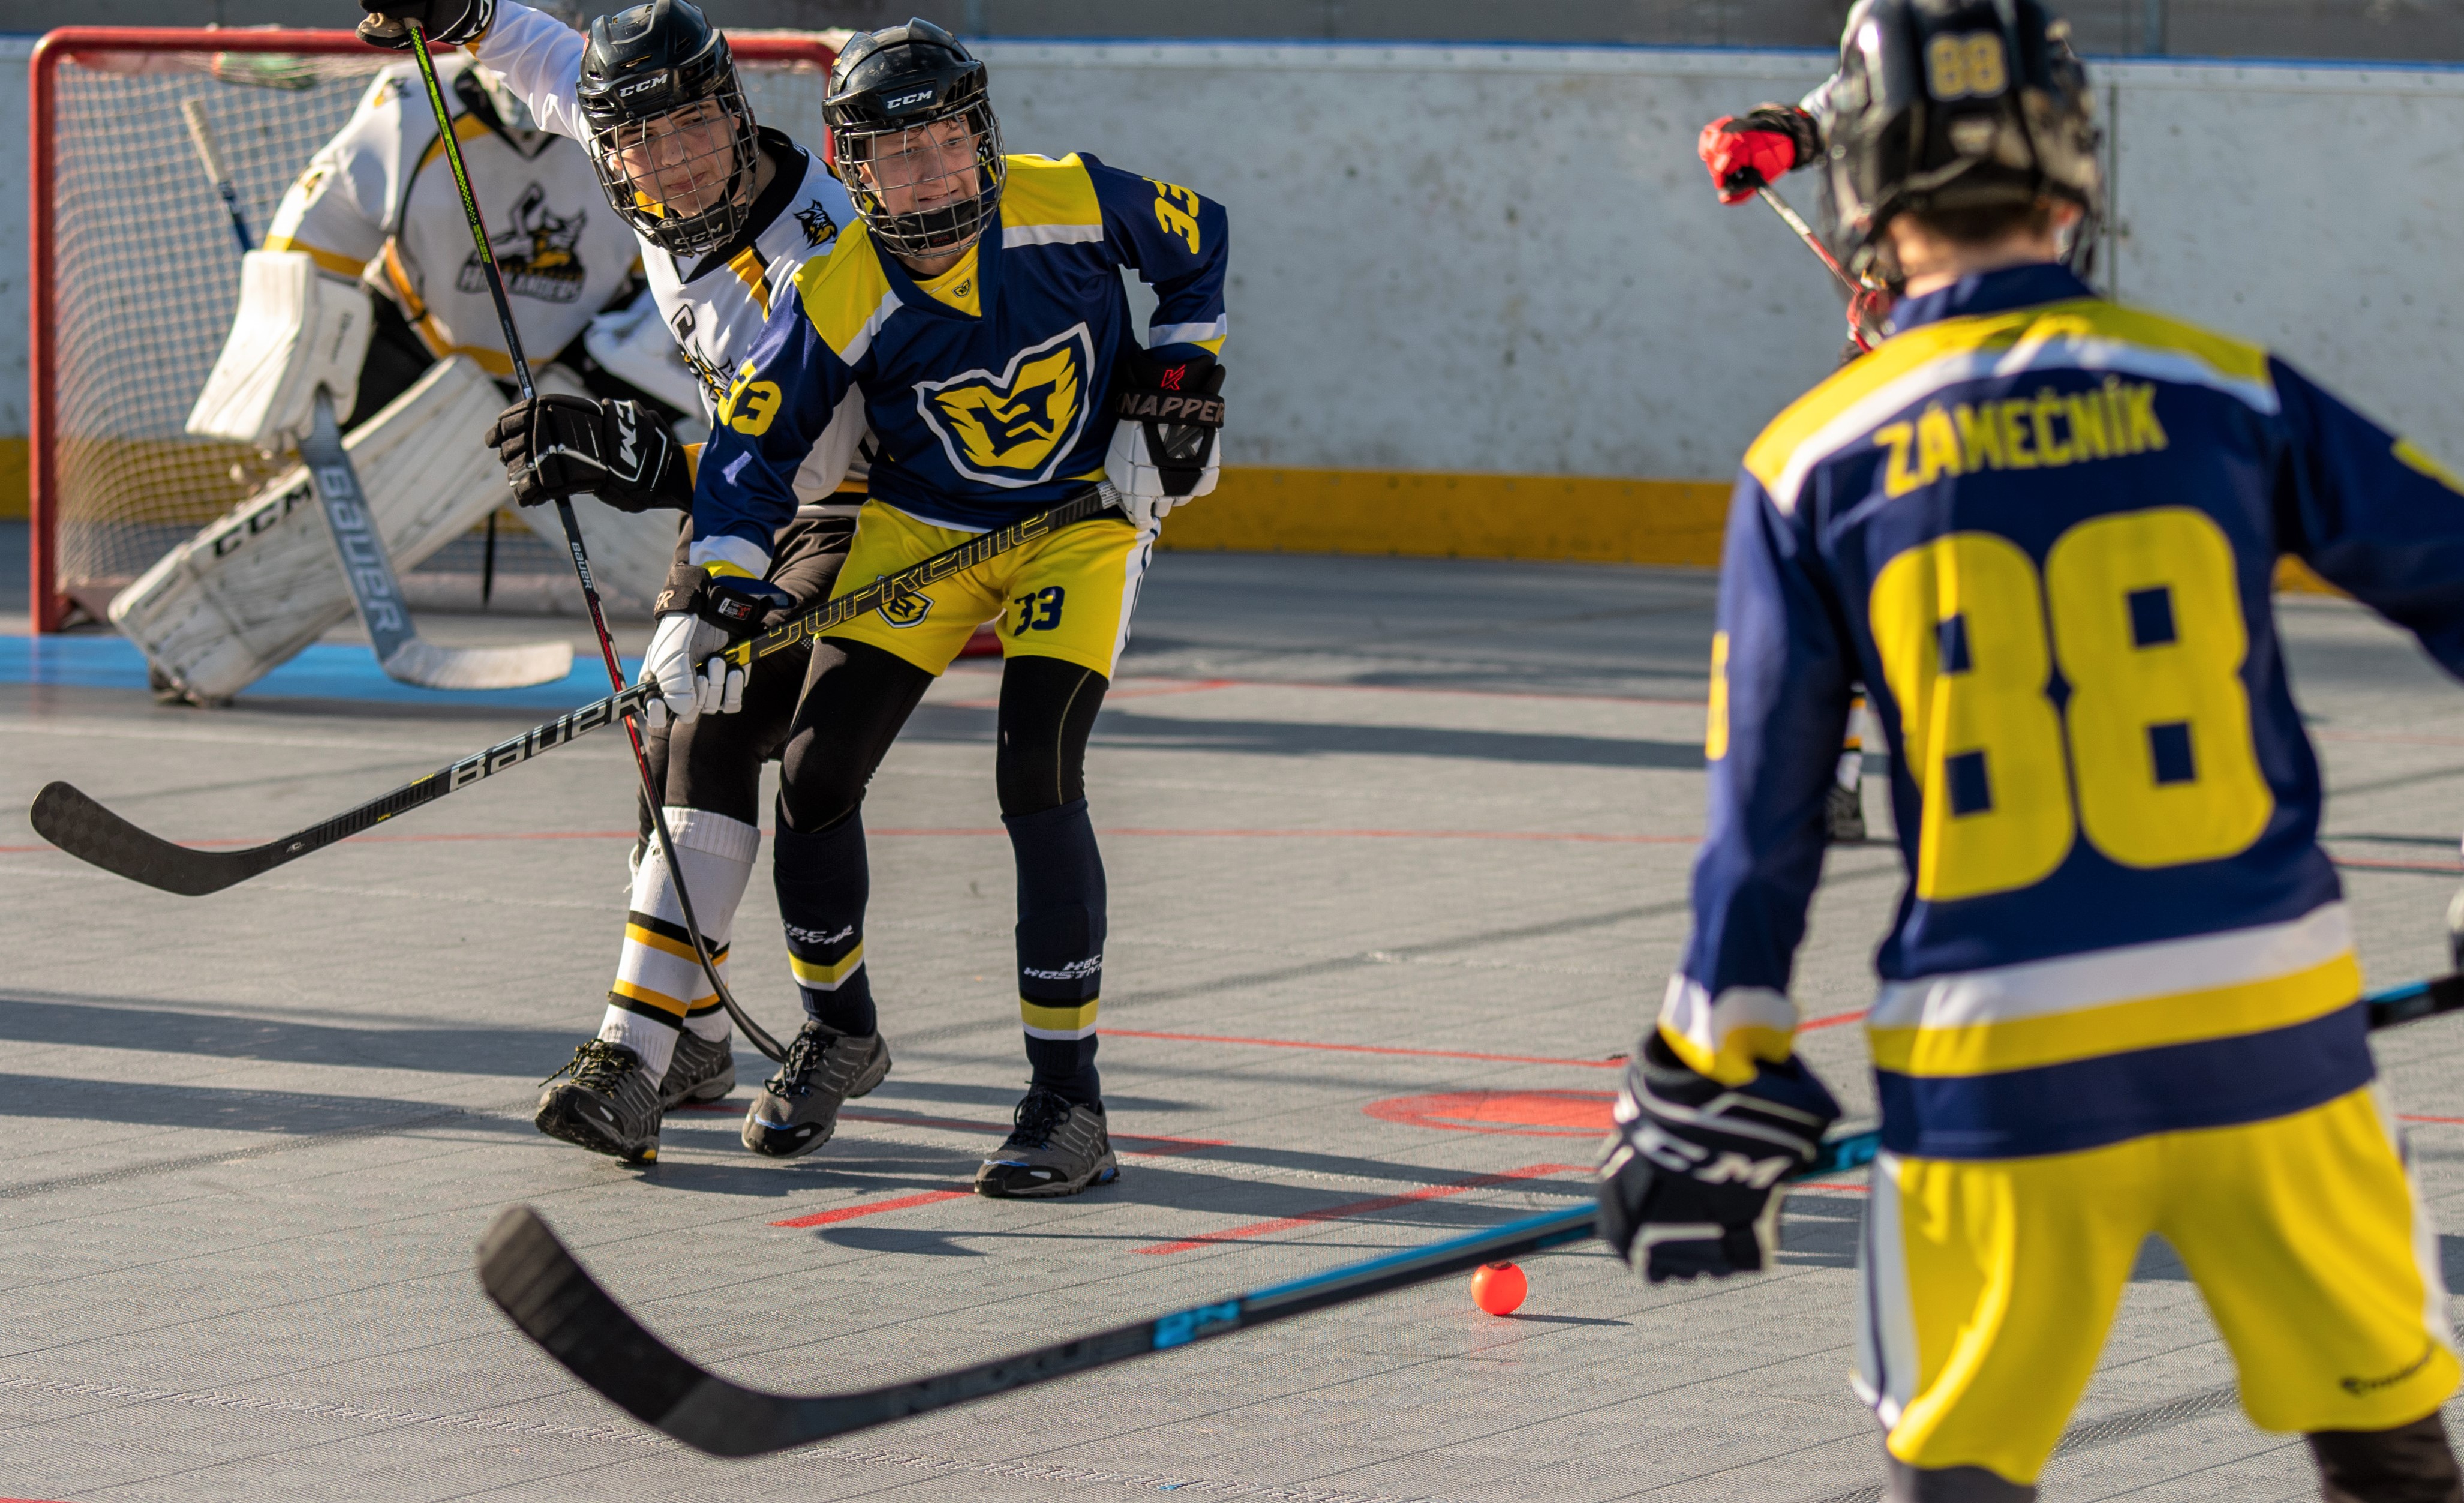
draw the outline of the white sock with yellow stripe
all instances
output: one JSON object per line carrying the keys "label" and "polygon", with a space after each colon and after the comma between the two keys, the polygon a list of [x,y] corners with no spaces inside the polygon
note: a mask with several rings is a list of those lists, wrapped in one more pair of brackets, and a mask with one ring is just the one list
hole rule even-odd
{"label": "white sock with yellow stripe", "polygon": [[[619,966],[599,1037],[634,1050],[652,1084],[664,1077],[680,1028],[691,1027],[701,1037],[715,1040],[728,1036],[728,1019],[697,960],[663,854],[654,841],[635,868]],[[723,973],[733,919],[743,895],[760,842],[759,828],[705,810],[670,807],[664,811],[708,946]]]}

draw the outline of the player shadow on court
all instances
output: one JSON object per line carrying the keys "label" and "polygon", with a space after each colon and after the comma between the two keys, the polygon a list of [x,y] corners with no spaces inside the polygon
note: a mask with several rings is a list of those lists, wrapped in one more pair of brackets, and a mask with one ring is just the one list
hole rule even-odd
{"label": "player shadow on court", "polygon": [[379,1028],[214,1014],[143,1005],[153,1000],[12,989],[0,994],[0,1039],[16,1044],[123,1049],[140,1039],[145,1048],[169,1053],[284,1064],[365,1068],[537,1079],[572,1050],[572,1030],[486,1027]]}
{"label": "player shadow on court", "polygon": [[[1156,750],[1298,758],[1331,755],[1395,756],[1533,764],[1700,770],[1704,764],[1700,741],[1667,741],[1596,736],[1327,722],[1298,722],[1154,716],[1107,706],[1098,716],[1089,744]],[[994,710],[927,703],[916,710],[902,734],[907,740],[991,744],[994,740]]]}

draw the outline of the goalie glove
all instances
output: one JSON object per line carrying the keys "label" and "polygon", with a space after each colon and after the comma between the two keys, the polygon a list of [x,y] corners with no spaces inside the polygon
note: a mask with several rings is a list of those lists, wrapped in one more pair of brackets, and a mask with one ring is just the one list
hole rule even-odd
{"label": "goalie glove", "polygon": [[1131,520],[1142,529],[1164,517],[1176,505],[1212,493],[1219,476],[1218,436],[1223,421],[1222,366],[1210,356],[1201,355],[1176,362],[1157,361],[1141,348],[1127,347],[1117,372],[1113,411],[1117,421],[1106,460],[1106,476],[1122,499]]}
{"label": "goalie glove", "polygon": [[657,600],[658,619],[643,660],[639,682],[656,681],[660,698],[653,702],[652,725],[669,717],[688,724],[703,714],[730,714],[741,709],[746,669],[714,655],[753,634],[772,613],[793,608],[795,599],[788,591],[769,582],[739,575],[714,576],[698,565],[680,564]]}
{"label": "goalie glove", "polygon": [[1793,106],[1765,103],[1743,117],[1723,117],[1705,126],[1698,139],[1698,153],[1710,173],[1722,204],[1738,204],[1820,153],[1820,130],[1812,116]]}
{"label": "goalie glove", "polygon": [[1655,1028],[1629,1063],[1599,1168],[1598,1232],[1649,1282],[1761,1271],[1777,1249],[1778,1185],[1815,1161],[1825,1130],[1841,1115],[1828,1089],[1801,1060],[1763,1065],[1752,1082],[1726,1087],[1678,1059]]}
{"label": "goalie glove", "polygon": [[618,510],[635,514],[655,509],[691,510],[693,479],[685,453],[658,414],[629,399],[603,402],[583,396],[549,393],[507,407],[487,431],[484,439],[505,464],[508,481],[519,506],[534,506],[587,493]]}
{"label": "goalie glove", "polygon": [[363,11],[369,12],[357,27],[357,35],[369,45],[402,51],[410,50],[409,23],[417,23],[433,43],[462,44],[483,36],[494,21],[495,0],[362,0]]}

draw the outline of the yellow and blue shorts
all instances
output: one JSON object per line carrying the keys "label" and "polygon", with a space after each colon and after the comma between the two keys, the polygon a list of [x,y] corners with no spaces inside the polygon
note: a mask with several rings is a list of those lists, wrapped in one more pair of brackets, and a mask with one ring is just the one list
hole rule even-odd
{"label": "yellow and blue shorts", "polygon": [[[979,625],[997,623],[1004,654],[1058,657],[1111,678],[1126,641],[1139,588],[1152,557],[1154,533],[1142,533],[1122,517],[1109,512],[1068,526],[940,581],[921,592],[831,629],[825,636],[867,642],[935,675],[944,672]],[[847,560],[837,577],[833,599],[969,541],[975,534],[927,523],[875,500],[863,504]]]}
{"label": "yellow and blue shorts", "polygon": [[2016,1484],[2034,1483],[2088,1381],[2145,1237],[2165,1237],[2197,1286],[2236,1364],[2242,1405],[2258,1427],[2278,1432],[2388,1429],[2428,1416],[2456,1388],[2459,1375],[2433,1229],[2420,1208],[2396,1126],[2370,1087],[2305,1111],[2236,1126],[2160,1134],[2080,1152],[2002,1160],[1877,1159],[1862,1255],[1858,1386],[1884,1425],[1889,1452],[1911,1467],[1983,1467]]}

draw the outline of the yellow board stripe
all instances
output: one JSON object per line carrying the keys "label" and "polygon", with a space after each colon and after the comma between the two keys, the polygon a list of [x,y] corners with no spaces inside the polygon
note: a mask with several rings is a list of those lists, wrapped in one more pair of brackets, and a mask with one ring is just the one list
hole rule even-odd
{"label": "yellow board stripe", "polygon": [[1896,1027],[1868,1028],[1875,1067],[1898,1073],[1924,1076],[1966,1076],[2038,1067],[2152,1049],[2259,1033],[2308,1022],[2349,1005],[2361,994],[2363,978],[2355,958],[2349,952],[2306,969],[2261,982],[2146,998],[2050,1015],[1948,1028]]}
{"label": "yellow board stripe", "polygon": [[825,964],[811,961],[790,955],[788,963],[799,984],[815,989],[835,990],[863,963],[864,946],[860,940],[849,953],[836,962]]}
{"label": "yellow board stripe", "polygon": [[1021,998],[1022,1021],[1029,1033],[1046,1037],[1082,1037],[1094,1030],[1100,999],[1091,999],[1082,1004],[1067,1005],[1043,1004]]}

